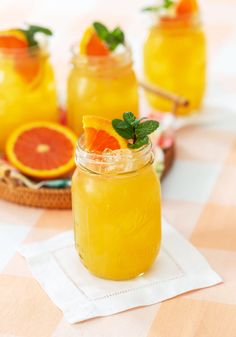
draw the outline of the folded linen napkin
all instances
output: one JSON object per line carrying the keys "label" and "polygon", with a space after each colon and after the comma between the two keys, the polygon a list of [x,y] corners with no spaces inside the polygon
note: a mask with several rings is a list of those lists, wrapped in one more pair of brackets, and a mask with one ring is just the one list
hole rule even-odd
{"label": "folded linen napkin", "polygon": [[126,281],[111,281],[100,279],[90,274],[82,264],[74,247],[73,233],[69,231],[49,240],[26,245],[20,248],[20,252],[27,260],[34,276],[51,299],[63,312],[68,323],[74,323],[95,317],[110,315],[133,308],[157,303],[188,291],[214,285],[222,282],[221,278],[212,270],[203,256],[173,228],[163,219],[163,239],[160,253],[153,266],[150,271],[132,280]]}

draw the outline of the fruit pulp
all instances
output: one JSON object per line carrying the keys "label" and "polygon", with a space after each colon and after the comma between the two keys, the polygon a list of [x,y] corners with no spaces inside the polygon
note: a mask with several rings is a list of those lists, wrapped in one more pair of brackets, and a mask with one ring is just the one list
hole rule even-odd
{"label": "fruit pulp", "polygon": [[90,272],[99,277],[107,279],[118,280],[131,279],[147,271],[153,263],[159,251],[161,239],[161,207],[160,184],[156,173],[152,165],[149,164],[133,172],[114,175],[95,174],[79,166],[74,174],[72,182],[72,200],[74,220],[74,227],[76,248],[81,258],[82,262]]}
{"label": "fruit pulp", "polygon": [[[11,132],[19,126],[32,121],[38,121],[43,120],[48,121],[57,122],[59,118],[55,84],[53,71],[47,56],[40,56],[40,61],[38,73],[36,75],[30,82],[25,80],[15,68],[14,62],[14,58],[9,55],[3,53],[0,57],[0,152],[4,151],[6,141]],[[18,66],[21,61],[23,68],[25,60],[19,56],[18,61]]]}
{"label": "fruit pulp", "polygon": [[[200,108],[204,94],[205,89],[206,63],[206,48],[205,35],[200,26],[194,27],[189,26],[185,27],[173,27],[174,23],[168,27],[157,25],[152,27],[150,31],[144,46],[144,72],[146,80],[150,83],[187,98],[191,102],[188,107],[178,109],[177,114],[184,115],[188,115],[192,111]],[[147,94],[147,98],[150,104],[155,108],[162,111],[172,111],[172,104],[160,97],[151,94]]]}

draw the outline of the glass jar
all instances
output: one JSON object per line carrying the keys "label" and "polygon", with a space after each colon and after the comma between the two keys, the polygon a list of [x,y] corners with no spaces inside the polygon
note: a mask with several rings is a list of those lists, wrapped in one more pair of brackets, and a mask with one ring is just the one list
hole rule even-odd
{"label": "glass jar", "polygon": [[76,248],[83,264],[93,274],[104,279],[120,280],[131,279],[146,272],[152,265],[160,249],[161,235],[161,199],[159,179],[153,167],[153,156],[150,144],[138,150],[120,150],[99,154],[87,153],[79,142],[76,155],[77,167],[72,180],[72,200],[74,223],[75,242]]}
{"label": "glass jar", "polygon": [[0,152],[4,150],[6,140],[9,135],[14,129],[23,124],[28,122],[42,120],[57,122],[59,118],[55,83],[53,71],[49,59],[48,53],[44,50],[35,47],[31,47],[26,50],[18,49],[11,50],[5,49],[0,49]]}
{"label": "glass jar", "polygon": [[95,115],[110,119],[120,118],[124,111],[132,111],[136,116],[138,113],[138,85],[136,77],[132,67],[131,51],[127,48],[122,52],[116,54],[112,54],[108,56],[92,56],[80,55],[75,50],[72,62],[72,68],[68,79],[67,100],[67,114],[68,126],[72,129],[79,135],[83,132],[82,124],[82,115]]}
{"label": "glass jar", "polygon": [[[199,17],[191,15],[187,17],[171,18],[159,18],[151,28],[144,46],[144,74],[148,83],[158,86],[169,91],[185,97],[190,100],[190,106],[179,108],[176,114],[185,115],[189,115],[191,111],[200,109],[205,90],[206,72],[206,44],[205,37]],[[164,99],[147,92],[147,98],[150,104],[155,108],[162,111],[172,111],[172,104]]]}

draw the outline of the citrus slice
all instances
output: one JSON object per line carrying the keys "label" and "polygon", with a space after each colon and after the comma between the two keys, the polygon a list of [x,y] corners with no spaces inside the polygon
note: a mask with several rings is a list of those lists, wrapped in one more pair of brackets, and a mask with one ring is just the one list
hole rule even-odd
{"label": "citrus slice", "polygon": [[36,50],[30,53],[27,39],[24,33],[19,30],[15,30],[11,29],[13,30],[8,30],[0,32],[0,48],[2,49],[11,51],[14,58],[14,67],[18,74],[19,73],[25,82],[31,82],[36,76],[39,72],[40,66],[40,58],[37,54]]}
{"label": "citrus slice", "polygon": [[3,49],[14,49],[27,48],[28,44],[26,39],[24,38],[23,34],[13,31],[5,31],[7,32],[0,33],[0,48]]}
{"label": "citrus slice", "polygon": [[196,0],[180,0],[177,4],[176,8],[176,12],[178,16],[187,15],[195,13],[198,11],[198,4]]}
{"label": "citrus slice", "polygon": [[77,137],[72,131],[65,127],[55,123],[45,122],[35,122],[33,123],[25,124],[14,131],[7,140],[6,149],[6,154],[9,161],[12,165],[24,174],[36,178],[47,179],[60,177],[71,171],[74,167],[74,154],[77,141]]}
{"label": "citrus slice", "polygon": [[115,150],[125,148],[127,148],[127,141],[123,138],[113,129],[111,121],[107,119],[95,116],[86,115],[88,116],[83,116],[83,125],[85,137],[85,147],[87,151],[91,152],[102,153],[105,149]]}
{"label": "citrus slice", "polygon": [[82,55],[95,56],[105,56],[109,55],[109,50],[105,43],[99,38],[93,27],[88,27],[85,32],[81,40],[80,47],[80,52]]}

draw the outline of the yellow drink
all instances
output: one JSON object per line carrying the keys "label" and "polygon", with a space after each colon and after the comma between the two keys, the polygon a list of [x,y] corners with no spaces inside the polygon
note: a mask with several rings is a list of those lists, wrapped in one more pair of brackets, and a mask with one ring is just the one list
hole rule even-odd
{"label": "yellow drink", "polygon": [[[190,19],[183,18],[177,19],[161,20],[151,28],[144,46],[144,72],[147,82],[161,87],[172,92],[183,96],[190,100],[190,105],[186,108],[182,108],[178,110],[178,114],[183,115],[187,115],[193,110],[200,109],[205,89],[206,65],[206,46],[205,35],[198,21],[195,17]],[[147,94],[148,101],[153,107],[162,111],[172,111],[171,103],[163,99],[152,94]]]}
{"label": "yellow drink", "polygon": [[[39,60],[39,66],[37,74],[32,80],[28,81],[22,76],[22,73],[18,72],[15,66],[15,60],[17,57],[17,67],[28,70],[27,59],[20,49],[19,51],[14,50],[13,52],[4,50],[0,51],[0,152],[4,150],[6,140],[10,133],[17,127],[27,122],[40,120],[57,121],[59,117],[54,77],[53,71],[48,59],[48,55],[42,51],[38,51],[33,57],[37,57]],[[33,53],[36,53],[34,49]]]}
{"label": "yellow drink", "polygon": [[159,251],[161,239],[161,206],[160,183],[152,164],[152,156],[150,144],[143,148],[135,151],[125,150],[116,161],[113,156],[115,152],[103,155],[86,154],[80,147],[77,152],[78,167],[74,174],[72,184],[72,192],[75,240],[76,248],[84,265],[95,275],[102,278],[116,280],[131,279],[147,271],[153,263]]}
{"label": "yellow drink", "polygon": [[131,55],[128,49],[125,52],[103,56],[89,57],[85,55],[75,55],[72,61],[73,67],[68,78],[67,101],[67,112],[68,126],[74,130],[79,136],[82,132],[82,115],[95,115],[110,119],[120,118],[123,111],[133,111],[137,116],[138,112],[138,86],[136,77],[132,67]]}

